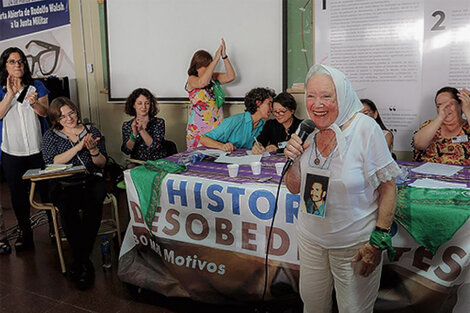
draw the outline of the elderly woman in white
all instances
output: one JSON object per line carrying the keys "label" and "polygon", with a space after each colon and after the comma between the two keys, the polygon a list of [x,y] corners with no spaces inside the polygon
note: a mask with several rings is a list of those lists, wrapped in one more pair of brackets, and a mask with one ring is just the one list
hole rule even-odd
{"label": "elderly woman in white", "polygon": [[[363,107],[348,79],[339,70],[323,65],[314,65],[308,73],[306,80],[306,110],[317,128],[303,143],[297,135],[292,135],[285,150],[285,155],[295,161],[286,174],[286,185],[292,193],[301,193],[301,202],[297,225],[300,256],[300,293],[304,303],[304,312],[316,313],[330,312],[332,307],[332,290],[335,288],[339,312],[372,312],[377,295],[380,281],[382,258],[382,250],[389,250],[389,256],[394,253],[389,232],[394,215],[396,200],[395,178],[401,170],[392,158],[380,128],[373,119],[363,114],[357,114]],[[318,181],[318,177],[329,180],[324,217],[308,213],[305,208],[304,194],[310,191],[313,182]]]}

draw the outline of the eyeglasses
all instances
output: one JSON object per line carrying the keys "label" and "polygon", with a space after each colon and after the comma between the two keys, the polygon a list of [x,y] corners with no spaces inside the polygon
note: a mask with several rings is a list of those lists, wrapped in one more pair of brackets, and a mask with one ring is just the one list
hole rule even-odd
{"label": "eyeglasses", "polygon": [[281,110],[277,111],[272,111],[273,115],[283,115],[288,111],[286,110]]}
{"label": "eyeglasses", "polygon": [[74,118],[72,117],[77,115],[77,112],[75,111],[71,111],[65,115],[61,115],[59,118],[59,121],[61,121],[67,118]]}
{"label": "eyeglasses", "polygon": [[51,74],[55,69],[57,65],[59,53],[60,51],[60,47],[49,43],[38,40],[31,40],[25,47],[29,50],[30,45],[34,44],[41,47],[46,49],[39,52],[34,56],[30,54],[26,56],[31,66],[31,73],[35,76],[35,64],[37,63],[39,67],[41,74],[45,76]]}
{"label": "eyeglasses", "polygon": [[21,59],[17,60],[11,59],[12,60],[8,60],[6,63],[12,66],[14,66],[16,64],[21,65],[19,66],[26,64],[26,60]]}

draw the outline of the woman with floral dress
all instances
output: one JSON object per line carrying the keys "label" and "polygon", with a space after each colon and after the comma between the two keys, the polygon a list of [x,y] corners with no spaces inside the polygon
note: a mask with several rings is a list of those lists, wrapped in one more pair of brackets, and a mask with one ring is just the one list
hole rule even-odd
{"label": "woman with floral dress", "polygon": [[[220,45],[215,54],[214,59],[206,50],[198,50],[192,57],[188,71],[189,77],[185,87],[189,94],[190,106],[187,128],[187,149],[192,150],[200,146],[200,138],[206,133],[218,126],[223,121],[223,111],[221,103],[217,104],[214,94],[214,89],[221,84],[229,83],[235,79],[235,72],[230,62],[226,53],[225,41],[222,39]],[[213,72],[220,58],[222,58],[226,71],[225,73]]]}

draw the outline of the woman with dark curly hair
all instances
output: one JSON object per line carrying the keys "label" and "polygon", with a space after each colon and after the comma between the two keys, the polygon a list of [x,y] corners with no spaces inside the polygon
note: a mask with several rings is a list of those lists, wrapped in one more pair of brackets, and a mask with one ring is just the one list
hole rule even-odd
{"label": "woman with dark curly hair", "polygon": [[[187,128],[187,149],[190,150],[197,148],[200,144],[200,138],[206,133],[218,126],[223,120],[223,112],[222,103],[216,101],[214,90],[214,85],[229,83],[235,79],[235,72],[226,53],[225,41],[222,39],[220,45],[215,54],[214,59],[206,50],[199,50],[193,54],[188,71],[188,79],[185,88],[189,94],[190,106]],[[222,58],[226,71],[225,73],[214,72],[216,66],[220,58]]]}
{"label": "woman with dark curly hair", "polygon": [[165,134],[165,123],[163,119],[156,117],[158,112],[157,99],[150,91],[144,88],[138,88],[133,91],[126,100],[125,111],[128,115],[135,117],[128,121],[123,123],[122,128],[122,136],[123,140],[121,150],[132,158],[140,160],[153,160],[160,159],[166,155],[162,146]]}
{"label": "woman with dark curly hair", "polygon": [[266,88],[255,88],[246,94],[244,103],[246,112],[234,115],[227,118],[216,128],[201,138],[201,144],[210,148],[214,148],[229,152],[236,150],[238,148],[247,149],[251,149],[254,143],[254,138],[260,134],[266,121],[269,117],[275,93],[272,89]]}
{"label": "woman with dark curly hair", "polygon": [[[41,153],[42,135],[39,117],[45,117],[47,113],[48,101],[48,91],[42,82],[33,79],[25,55],[21,49],[14,47],[9,47],[0,55],[0,89],[1,153],[1,161],[4,171],[6,180],[10,188],[11,199],[13,208],[18,221],[19,231],[15,246],[17,252],[33,247],[33,236],[30,223],[30,207],[28,195],[28,188],[22,176],[28,169],[44,167]],[[10,249],[8,241],[0,240],[0,254],[9,253]],[[28,92],[30,86],[36,88]]]}

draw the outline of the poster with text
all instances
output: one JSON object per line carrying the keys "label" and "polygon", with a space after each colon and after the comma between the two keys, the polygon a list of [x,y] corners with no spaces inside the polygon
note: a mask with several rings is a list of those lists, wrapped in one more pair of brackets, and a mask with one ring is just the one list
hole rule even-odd
{"label": "poster with text", "polygon": [[75,74],[73,60],[73,52],[69,8],[69,0],[2,0],[0,4],[0,49],[2,52],[9,47],[18,47],[25,53],[33,76],[35,78],[52,76],[75,78]]}
{"label": "poster with text", "polygon": [[470,1],[408,0],[387,1],[365,0],[331,0],[329,1],[315,1],[315,50],[316,62],[333,66],[343,71],[353,84],[360,98],[368,98],[375,102],[386,127],[390,129],[394,135],[394,150],[403,151],[412,151],[411,141],[413,134],[423,122],[436,117],[434,98],[437,90],[447,85],[459,88],[470,86],[470,38],[467,33],[470,28]]}

